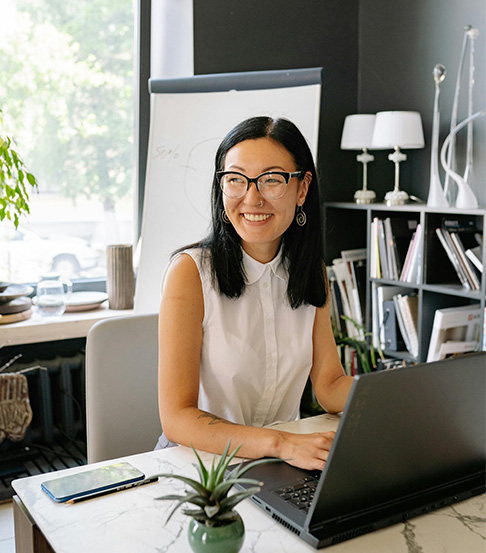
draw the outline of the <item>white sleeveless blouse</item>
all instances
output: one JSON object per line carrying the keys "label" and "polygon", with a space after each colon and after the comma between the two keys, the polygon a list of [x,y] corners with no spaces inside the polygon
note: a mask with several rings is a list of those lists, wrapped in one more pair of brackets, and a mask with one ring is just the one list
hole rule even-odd
{"label": "white sleeveless blouse", "polygon": [[235,300],[220,294],[212,285],[209,263],[202,263],[202,250],[191,249],[184,252],[192,257],[198,267],[204,298],[203,338],[200,365],[199,408],[239,424],[262,427],[278,421],[289,421],[298,418],[300,400],[311,369],[313,352],[312,341],[315,306],[303,306],[293,310],[290,306],[286,297],[288,274],[282,262],[281,252],[268,264],[259,263],[243,251],[243,258],[247,281],[247,285],[241,297]]}

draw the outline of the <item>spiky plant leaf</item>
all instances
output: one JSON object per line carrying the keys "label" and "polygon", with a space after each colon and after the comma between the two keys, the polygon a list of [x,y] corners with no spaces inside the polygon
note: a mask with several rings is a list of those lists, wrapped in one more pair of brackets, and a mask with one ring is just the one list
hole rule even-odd
{"label": "spiky plant leaf", "polygon": [[240,449],[242,445],[238,446],[227,458],[227,454],[232,440],[229,440],[227,446],[223,455],[221,458],[217,468],[217,472],[216,479],[217,485],[223,481],[225,473],[230,463],[236,455]]}
{"label": "spiky plant leaf", "polygon": [[244,467],[244,461],[237,465],[236,468],[231,471],[228,475],[227,479],[238,479],[247,472],[253,468],[257,466],[274,462],[282,462],[282,459],[272,458],[266,458],[262,459],[259,459],[249,463]]}
{"label": "spiky plant leaf", "polygon": [[186,502],[191,503],[203,509],[209,502],[207,498],[203,498],[197,494],[186,494],[185,496],[179,495],[165,496],[154,498],[157,500],[163,501],[168,500],[177,500],[182,503]]}
{"label": "spiky plant leaf", "polygon": [[208,472],[208,477],[206,485],[206,488],[208,492],[212,492],[215,486],[215,459],[213,456],[211,467],[209,471]]}
{"label": "spiky plant leaf", "polygon": [[262,483],[254,479],[237,478],[237,479],[225,480],[218,485],[214,490],[211,497],[214,501],[218,502],[222,500],[228,494],[232,487],[236,484],[245,484],[257,486],[261,486]]}
{"label": "spiky plant leaf", "polygon": [[[260,459],[252,462],[244,467],[240,464],[225,477],[228,466],[239,450],[241,446],[239,446],[229,455],[231,441],[229,441],[217,465],[214,456],[209,471],[205,466],[196,450],[192,448],[198,462],[194,465],[199,474],[200,482],[183,476],[170,474],[160,474],[159,477],[178,479],[191,487],[195,493],[187,491],[185,495],[169,495],[156,499],[165,500],[173,500],[177,502],[167,521],[172,517],[173,513],[185,503],[194,504],[199,509],[183,509],[182,512],[209,526],[219,525],[235,518],[233,507],[246,498],[259,491],[261,483],[253,479],[240,477],[253,467],[271,462],[281,461],[277,459]],[[228,494],[235,484],[245,484],[253,487],[228,497]]]}
{"label": "spiky plant leaf", "polygon": [[198,462],[198,466],[197,464],[199,475],[200,475],[201,483],[204,487],[207,487],[208,472],[206,468],[199,455],[191,443],[191,447],[195,455]]}
{"label": "spiky plant leaf", "polygon": [[190,486],[198,493],[202,496],[209,497],[210,493],[209,493],[207,488],[198,482],[190,478],[179,475],[169,474],[171,473],[161,474],[155,475],[155,477],[164,478],[171,478],[176,479],[182,481]]}
{"label": "spiky plant leaf", "polygon": [[220,502],[220,507],[222,511],[227,511],[232,509],[239,503],[245,499],[249,497],[255,493],[257,493],[262,489],[259,487],[254,487],[242,492],[240,492],[228,497],[227,497]]}

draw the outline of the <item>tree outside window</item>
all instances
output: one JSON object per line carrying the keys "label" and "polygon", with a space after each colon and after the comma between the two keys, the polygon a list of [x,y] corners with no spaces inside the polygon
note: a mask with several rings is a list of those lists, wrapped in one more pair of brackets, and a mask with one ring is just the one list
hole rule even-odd
{"label": "tree outside window", "polygon": [[134,242],[133,159],[134,13],[132,0],[2,0],[0,59],[0,104],[6,133],[14,138],[28,169],[38,178],[39,194],[31,194],[30,215],[20,220],[19,228],[14,231],[5,221],[0,224],[0,279],[15,282],[35,281],[46,271],[56,270],[71,278],[99,277],[105,275],[105,248],[108,243]]}

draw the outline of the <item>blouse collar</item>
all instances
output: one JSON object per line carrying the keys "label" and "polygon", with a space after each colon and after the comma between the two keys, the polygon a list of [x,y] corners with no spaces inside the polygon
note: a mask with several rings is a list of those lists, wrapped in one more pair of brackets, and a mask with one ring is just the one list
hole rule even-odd
{"label": "blouse collar", "polygon": [[252,284],[258,281],[263,275],[267,267],[270,267],[271,271],[279,278],[284,281],[288,281],[288,272],[284,264],[283,260],[282,247],[279,251],[274,259],[268,263],[261,263],[251,257],[242,248],[243,258],[243,264],[246,276],[247,284]]}

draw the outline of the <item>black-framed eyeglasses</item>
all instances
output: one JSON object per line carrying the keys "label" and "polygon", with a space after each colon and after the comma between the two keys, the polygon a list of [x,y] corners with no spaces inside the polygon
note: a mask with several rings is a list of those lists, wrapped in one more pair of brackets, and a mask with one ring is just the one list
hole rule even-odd
{"label": "black-framed eyeglasses", "polygon": [[216,175],[223,193],[229,198],[238,199],[243,197],[249,189],[251,183],[254,183],[259,193],[266,199],[277,199],[281,197],[285,194],[288,183],[292,178],[299,177],[304,173],[302,171],[294,172],[285,172],[275,171],[263,173],[257,177],[253,178],[248,177],[242,173],[236,172],[218,171]]}

